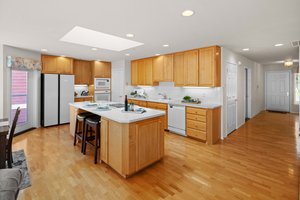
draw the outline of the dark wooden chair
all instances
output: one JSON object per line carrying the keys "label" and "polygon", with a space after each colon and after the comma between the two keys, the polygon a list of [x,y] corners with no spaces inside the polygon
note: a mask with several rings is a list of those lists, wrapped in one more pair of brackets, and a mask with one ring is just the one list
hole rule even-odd
{"label": "dark wooden chair", "polygon": [[19,116],[21,110],[20,107],[18,107],[15,114],[14,119],[9,131],[6,145],[6,157],[8,168],[12,168],[12,164],[13,160],[12,155],[12,144],[13,138],[15,131],[15,130]]}
{"label": "dark wooden chair", "polygon": [[[83,153],[85,156],[86,150],[86,145],[88,144],[93,146],[94,148],[94,163],[97,164],[98,154],[98,150],[100,147],[100,127],[101,121],[100,123],[101,117],[99,116],[92,116],[94,117],[89,117],[86,119],[85,128],[84,135],[85,133],[83,144]],[[95,133],[95,135],[90,135],[89,137],[89,133]],[[90,130],[92,127],[93,131]]]}
{"label": "dark wooden chair", "polygon": [[[82,144],[81,148],[81,152],[83,152],[83,147],[84,135],[86,119],[88,117],[94,116],[94,114],[90,113],[79,113],[81,114],[77,114],[76,119],[75,131],[74,136],[74,140],[73,145],[75,146],[78,140],[80,140]],[[81,127],[81,131],[79,130],[80,122],[82,126]]]}

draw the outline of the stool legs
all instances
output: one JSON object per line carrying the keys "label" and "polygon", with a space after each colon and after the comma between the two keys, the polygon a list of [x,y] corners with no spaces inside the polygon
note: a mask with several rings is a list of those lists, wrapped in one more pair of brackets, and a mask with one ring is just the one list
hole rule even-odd
{"label": "stool legs", "polygon": [[98,153],[98,149],[100,146],[100,127],[98,124],[95,129],[95,148],[94,152],[95,150],[94,154],[95,152],[94,159],[94,164],[97,164]]}
{"label": "stool legs", "polygon": [[78,130],[78,119],[76,119],[75,127],[74,140],[74,144],[73,144],[75,147],[77,140],[77,135],[76,134]]}
{"label": "stool legs", "polygon": [[84,130],[84,134],[82,144],[82,152],[85,156],[86,152],[86,140],[88,132],[88,125],[89,124],[85,123]]}

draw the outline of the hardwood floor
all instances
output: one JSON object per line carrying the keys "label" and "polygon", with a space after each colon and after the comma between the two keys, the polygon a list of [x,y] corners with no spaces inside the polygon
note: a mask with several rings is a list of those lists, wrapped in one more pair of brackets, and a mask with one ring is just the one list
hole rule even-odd
{"label": "hardwood floor", "polygon": [[190,200],[197,199],[261,199],[265,200],[272,199],[298,199],[298,159],[299,155],[298,134],[298,119],[296,115],[264,112],[250,120],[226,139],[218,144],[209,146],[197,141],[179,136],[174,134],[166,133],[165,146],[165,156],[163,160],[142,171],[136,175],[126,180],[104,164],[93,165],[93,154],[92,150],[87,151],[87,155],[83,156],[80,152],[80,146],[73,147],[72,137],[68,133],[68,125],[58,127],[40,128],[14,138],[13,150],[24,149],[26,154],[32,186],[20,192],[20,199],[131,199],[176,199],[186,199]]}

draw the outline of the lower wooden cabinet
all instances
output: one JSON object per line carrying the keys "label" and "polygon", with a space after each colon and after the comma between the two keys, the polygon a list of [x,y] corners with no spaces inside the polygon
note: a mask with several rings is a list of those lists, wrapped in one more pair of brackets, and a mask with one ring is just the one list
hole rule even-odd
{"label": "lower wooden cabinet", "polygon": [[78,102],[91,101],[93,100],[93,97],[84,97],[80,98],[75,98],[75,100],[73,101]]}
{"label": "lower wooden cabinet", "polygon": [[163,157],[164,153],[164,133],[162,125],[164,120],[163,116],[150,119],[132,123],[128,124],[123,124],[102,118],[101,121],[101,160],[105,162],[123,176],[125,177],[129,176],[142,169],[159,160]]}
{"label": "lower wooden cabinet", "polygon": [[134,103],[134,104],[139,106],[144,107],[155,109],[162,110],[166,112],[165,119],[163,127],[167,130],[168,128],[168,104],[164,103],[160,103],[148,101],[144,101],[129,99],[128,102],[130,103]]}
{"label": "lower wooden cabinet", "polygon": [[186,132],[188,136],[194,138],[199,139],[204,141],[208,144],[213,144],[217,142],[220,138],[220,130],[221,118],[220,107],[212,109],[207,109],[190,107],[186,107]]}

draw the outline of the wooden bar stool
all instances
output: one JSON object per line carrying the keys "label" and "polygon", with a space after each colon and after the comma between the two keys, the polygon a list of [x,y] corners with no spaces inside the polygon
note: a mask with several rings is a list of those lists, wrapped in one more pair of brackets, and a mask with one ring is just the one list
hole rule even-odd
{"label": "wooden bar stool", "polygon": [[[74,147],[79,139],[80,140],[82,144],[81,148],[81,152],[83,152],[84,131],[85,131],[85,122],[87,117],[95,116],[97,116],[91,113],[79,113],[81,114],[77,114],[76,118],[74,138],[74,145],[73,143]],[[82,123],[82,127],[81,131],[79,131],[79,127],[80,123]]]}
{"label": "wooden bar stool", "polygon": [[[94,146],[94,153],[95,151],[94,158],[94,163],[97,164],[98,152],[99,147],[100,149],[100,127],[101,121],[100,123],[101,117],[99,116],[94,116],[86,118],[85,129],[84,135],[85,134],[84,138],[83,147],[83,153],[85,156],[86,150],[86,145],[89,144],[92,146]],[[89,131],[89,130],[91,128],[95,131]],[[94,133],[94,135],[89,135],[89,133]]]}

